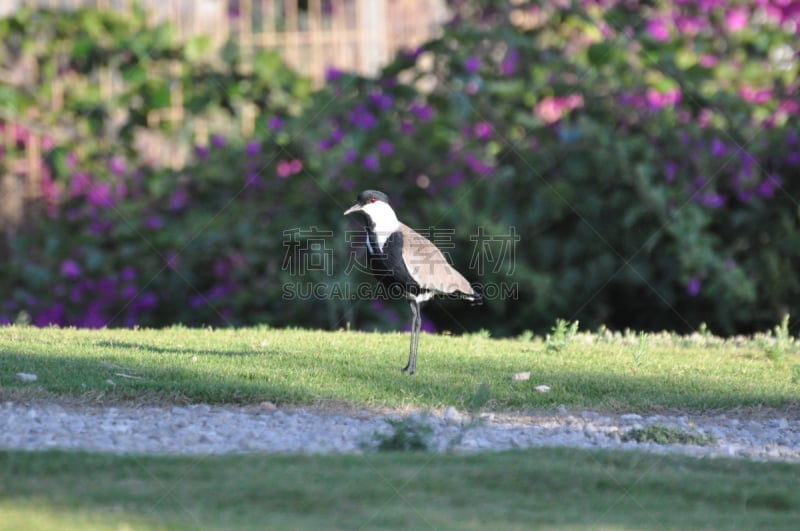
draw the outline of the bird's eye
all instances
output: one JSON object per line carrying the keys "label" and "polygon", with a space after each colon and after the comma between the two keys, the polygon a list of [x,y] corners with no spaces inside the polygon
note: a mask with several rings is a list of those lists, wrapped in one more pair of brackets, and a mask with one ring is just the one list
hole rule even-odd
{"label": "bird's eye", "polygon": [[378,200],[374,197],[371,197],[369,201],[371,202],[369,203],[373,203],[377,201]]}

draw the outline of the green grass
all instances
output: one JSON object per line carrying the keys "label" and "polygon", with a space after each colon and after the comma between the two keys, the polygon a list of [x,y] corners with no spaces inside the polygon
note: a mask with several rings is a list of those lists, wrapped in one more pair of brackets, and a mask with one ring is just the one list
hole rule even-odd
{"label": "green grass", "polygon": [[[361,406],[430,408],[451,405],[466,408],[477,402],[490,410],[567,407],[646,411],[667,409],[700,410],[767,407],[782,408],[800,405],[800,386],[794,369],[800,360],[794,341],[783,342],[783,360],[770,359],[763,337],[726,341],[706,336],[684,337],[649,333],[644,352],[638,335],[576,334],[559,349],[548,348],[542,338],[495,340],[480,334],[458,337],[422,335],[417,376],[407,377],[398,370],[407,362],[408,335],[400,333],[335,332],[257,328],[216,330],[176,328],[161,330],[104,330],[100,331],[0,326],[0,398],[60,395],[108,402],[158,400],[172,402],[251,403],[268,400],[281,404],[345,403]],[[36,373],[39,381],[26,384],[15,379],[16,372]],[[531,371],[531,381],[511,382],[512,372]],[[534,385],[550,385],[550,393],[534,392]]]}
{"label": "green grass", "polygon": [[419,529],[631,528],[795,529],[800,517],[800,491],[797,487],[800,465],[753,463],[723,459],[709,460],[630,453],[543,449],[467,456],[423,454],[375,454],[364,456],[283,456],[255,455],[212,457],[119,457],[99,454],[0,452],[0,529]]}

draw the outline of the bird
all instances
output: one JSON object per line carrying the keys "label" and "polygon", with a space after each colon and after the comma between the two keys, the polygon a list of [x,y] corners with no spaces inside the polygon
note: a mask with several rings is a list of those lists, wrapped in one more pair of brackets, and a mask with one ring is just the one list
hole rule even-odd
{"label": "bird", "polygon": [[370,272],[386,287],[389,294],[401,294],[409,301],[411,310],[411,339],[408,362],[401,371],[413,376],[416,372],[417,356],[421,323],[420,305],[438,295],[465,300],[475,304],[481,304],[481,296],[459,272],[449,264],[442,253],[430,240],[399,221],[385,193],[375,190],[366,190],[358,194],[356,203],[344,212],[344,216],[357,214],[363,222],[366,233],[367,263]]}

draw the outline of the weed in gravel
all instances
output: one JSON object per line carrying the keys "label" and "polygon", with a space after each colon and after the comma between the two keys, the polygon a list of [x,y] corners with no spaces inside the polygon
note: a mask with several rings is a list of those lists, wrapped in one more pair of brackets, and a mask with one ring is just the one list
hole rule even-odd
{"label": "weed in gravel", "polygon": [[386,419],[386,421],[392,428],[392,432],[388,434],[376,433],[374,437],[377,442],[377,450],[382,452],[413,451],[423,452],[428,451],[432,448],[432,442],[433,428],[427,419],[414,416],[410,416],[400,419]]}
{"label": "weed in gravel", "polygon": [[623,442],[634,441],[642,443],[645,442],[650,442],[658,444],[685,444],[703,446],[713,446],[717,444],[717,440],[712,434],[700,433],[692,433],[679,428],[666,426],[662,424],[657,423],[641,428],[633,428],[627,431],[621,438]]}

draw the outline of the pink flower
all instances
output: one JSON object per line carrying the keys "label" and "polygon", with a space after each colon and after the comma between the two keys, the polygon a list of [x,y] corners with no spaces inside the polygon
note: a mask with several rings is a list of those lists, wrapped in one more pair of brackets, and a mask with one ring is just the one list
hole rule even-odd
{"label": "pink flower", "polygon": [[303,164],[301,160],[297,159],[290,160],[292,161],[284,160],[280,161],[277,166],[276,171],[278,178],[287,178],[291,176],[300,172],[303,168]]}
{"label": "pink flower", "polygon": [[736,32],[740,31],[746,27],[748,22],[748,12],[742,7],[736,7],[729,11],[726,15],[725,19],[728,30],[732,32]]}
{"label": "pink flower", "polygon": [[651,37],[657,41],[662,42],[668,41],[670,37],[670,33],[665,19],[660,17],[647,22],[646,27],[646,31],[649,33]]}
{"label": "pink flower", "polygon": [[584,101],[582,95],[578,94],[574,94],[564,97],[546,97],[539,101],[534,108],[534,113],[547,124],[551,124],[557,122],[563,115],[572,110],[583,106]]}
{"label": "pink flower", "polygon": [[705,54],[700,57],[699,62],[700,65],[705,68],[712,68],[718,64],[719,60],[717,56],[710,54]]}
{"label": "pink flower", "polygon": [[761,104],[768,102],[772,96],[772,89],[756,89],[750,86],[744,86],[739,90],[739,94],[742,99],[750,103]]}
{"label": "pink flower", "polygon": [[672,89],[662,93],[651,87],[646,91],[646,99],[651,108],[656,109],[660,109],[667,106],[679,103],[681,99],[681,92],[679,88]]}

